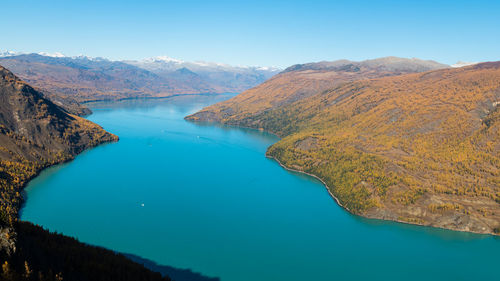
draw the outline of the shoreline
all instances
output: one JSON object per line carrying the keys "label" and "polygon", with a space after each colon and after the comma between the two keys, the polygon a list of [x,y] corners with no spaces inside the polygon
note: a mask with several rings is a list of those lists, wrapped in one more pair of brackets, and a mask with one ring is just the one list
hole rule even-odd
{"label": "shoreline", "polygon": [[19,209],[17,210],[16,219],[21,221],[22,210],[24,207],[27,199],[26,188],[32,180],[39,176],[43,172],[48,169],[60,165],[68,163],[74,160],[78,156],[83,153],[99,146],[119,142],[119,137],[111,133],[110,134],[115,136],[118,138],[115,140],[111,140],[102,142],[85,148],[76,154],[72,154],[67,158],[59,162],[42,166],[39,170],[37,170],[35,174],[27,179],[25,183],[20,187],[21,199],[22,199],[19,205]]}
{"label": "shoreline", "polygon": [[384,221],[388,222],[392,222],[415,226],[424,227],[442,230],[451,231],[455,231],[463,233],[468,233],[472,234],[488,236],[492,237],[496,237],[500,236],[499,234],[492,233],[488,232],[483,232],[471,231],[449,228],[442,227],[438,226],[434,226],[427,224],[416,223],[412,223],[400,220],[396,220],[383,218],[364,216],[365,215],[356,214],[351,211],[340,202],[339,200],[333,193],[323,179],[322,179],[316,175],[303,171],[302,171],[288,167],[280,162],[276,157],[268,155],[266,151],[265,157],[271,159],[275,160],[280,166],[286,170],[303,174],[310,176],[320,181],[327,190],[331,198],[333,198],[336,203],[343,209],[347,211],[351,215],[358,216],[365,219],[371,219]]}
{"label": "shoreline", "polygon": [[276,157],[268,155],[266,151],[265,157],[271,159],[275,160],[280,166],[286,170],[303,174],[310,176],[318,180],[323,184],[330,196],[330,197],[334,199],[339,206],[350,213],[351,214],[356,215],[358,214],[355,214],[342,204],[340,201],[333,193],[323,179],[313,174],[303,171],[298,170],[291,168],[288,167],[281,163]]}
{"label": "shoreline", "polygon": [[[453,228],[449,228],[438,226],[434,226],[430,224],[426,224],[406,221],[395,219],[389,219],[381,217],[367,216],[359,214],[354,213],[342,204],[339,199],[335,196],[328,186],[325,181],[318,176],[307,172],[294,169],[286,166],[273,156],[268,155],[267,150],[264,157],[275,160],[280,166],[286,170],[303,174],[310,176],[320,181],[327,190],[330,196],[341,208],[345,210],[351,215],[358,216],[365,219],[371,219],[384,221],[389,222],[401,223],[403,224],[445,230],[451,231],[455,231],[463,233],[468,233],[481,235],[485,235],[495,237],[499,237],[500,233],[488,232],[481,232],[468,230],[464,230]],[[227,124],[216,121],[208,121],[194,120],[188,117],[193,115],[192,113],[191,115],[185,116],[184,120],[196,123],[215,124],[228,127],[250,129],[268,133],[277,137],[281,140],[280,136],[272,132],[263,129],[259,129],[245,126],[239,126],[235,124]]]}

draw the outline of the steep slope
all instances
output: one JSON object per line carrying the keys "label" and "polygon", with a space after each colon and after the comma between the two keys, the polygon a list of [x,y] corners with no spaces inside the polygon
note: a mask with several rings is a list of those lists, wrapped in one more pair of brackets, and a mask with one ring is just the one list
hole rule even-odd
{"label": "steep slope", "polygon": [[294,65],[265,82],[225,102],[206,109],[196,115],[203,119],[238,124],[240,120],[252,115],[309,97],[317,93],[337,86],[343,83],[359,80],[398,75],[444,68],[448,66],[436,62],[392,57],[356,62],[345,60]]}
{"label": "steep slope", "polygon": [[242,99],[240,104],[234,102],[217,104],[187,118],[193,120],[215,120],[220,122],[264,129],[279,134],[283,139],[270,147],[267,153],[289,168],[319,176],[343,206],[352,212],[363,216],[482,233],[498,233],[500,229],[500,109],[500,61],[459,68],[440,70],[344,83],[306,98],[269,109],[245,114],[238,114],[243,109],[253,107],[252,100]]}
{"label": "steep slope", "polygon": [[89,115],[93,112],[88,108],[75,100],[73,97],[58,93],[49,92],[42,89],[37,89],[37,91],[41,92],[44,96],[46,98],[58,106],[64,109],[68,113],[79,116],[84,116]]}
{"label": "steep slope", "polygon": [[117,140],[116,136],[108,133],[96,124],[74,115],[69,114],[64,110],[48,100],[43,95],[2,67],[0,67],[0,172],[2,176],[0,183],[2,195],[0,199],[0,210],[4,220],[10,220],[16,217],[17,208],[21,199],[19,194],[24,183],[42,168],[52,164],[70,159],[75,155],[87,148],[105,142]]}

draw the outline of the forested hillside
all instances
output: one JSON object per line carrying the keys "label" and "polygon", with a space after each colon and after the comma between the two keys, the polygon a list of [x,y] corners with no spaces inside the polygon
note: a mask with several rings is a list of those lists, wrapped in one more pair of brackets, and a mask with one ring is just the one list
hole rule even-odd
{"label": "forested hillside", "polygon": [[444,69],[420,73],[343,83],[324,91],[317,91],[308,97],[293,102],[256,111],[251,109],[255,106],[251,99],[225,102],[209,107],[189,117],[190,120],[207,121],[217,121],[228,124],[264,129],[283,137],[280,141],[269,148],[267,155],[275,158],[287,167],[316,175],[324,180],[330,190],[343,206],[352,212],[364,216],[473,232],[488,233],[500,233],[500,113],[498,107],[500,100],[500,61],[453,69]]}
{"label": "forested hillside", "polygon": [[[11,281],[57,281],[64,280],[87,281],[107,281],[111,280],[124,281],[168,281],[172,279],[150,270],[139,264],[130,260],[123,255],[103,248],[83,244],[72,238],[59,234],[51,233],[39,227],[27,222],[16,222],[14,226],[16,230],[16,250],[8,255],[0,250],[0,258],[2,262],[0,276],[0,280]],[[204,280],[202,277],[195,280]]]}

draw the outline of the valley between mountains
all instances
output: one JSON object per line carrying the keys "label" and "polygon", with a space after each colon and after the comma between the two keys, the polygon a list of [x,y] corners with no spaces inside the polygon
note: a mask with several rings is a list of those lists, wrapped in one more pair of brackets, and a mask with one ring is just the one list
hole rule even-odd
{"label": "valley between mountains", "polygon": [[[264,130],[278,135],[282,139],[267,149],[267,156],[275,159],[286,168],[314,175],[323,181],[329,191],[345,209],[360,216],[463,231],[492,234],[500,234],[500,62],[489,62],[453,68],[433,61],[389,57],[358,62],[345,60],[294,65],[282,71],[270,68],[231,67],[219,64],[189,63],[166,58],[120,62],[82,57],[57,57],[34,54],[9,55],[0,58],[0,63],[12,69],[0,67],[0,259],[5,262],[1,270],[10,274],[8,280],[19,280],[28,272],[37,272],[41,281],[67,276],[69,281],[84,275],[84,280],[170,280],[169,277],[152,272],[116,253],[82,244],[64,236],[50,233],[39,227],[18,220],[25,184],[43,169],[52,165],[70,160],[86,149],[103,143],[117,141],[118,137],[82,117],[92,112],[82,104],[89,101],[168,97],[182,95],[234,92],[244,92],[228,100],[209,106],[185,119],[198,122],[212,122]],[[60,261],[76,254],[78,258],[69,264]],[[118,270],[112,271],[103,269],[102,264],[107,264]],[[197,276],[196,280],[207,280],[202,276]]]}

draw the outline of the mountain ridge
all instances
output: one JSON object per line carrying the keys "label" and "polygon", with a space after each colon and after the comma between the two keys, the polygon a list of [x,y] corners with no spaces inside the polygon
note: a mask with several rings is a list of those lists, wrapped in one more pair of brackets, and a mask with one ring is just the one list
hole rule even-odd
{"label": "mountain ridge", "polygon": [[416,58],[403,58],[392,56],[384,57],[360,61],[354,61],[343,59],[344,60],[328,61],[324,61],[312,63],[298,64],[286,68],[283,72],[287,72],[301,70],[341,70],[343,69],[355,72],[360,70],[359,69],[363,67],[376,68],[387,71],[414,72],[418,72],[451,67],[448,65],[439,63],[432,60],[423,60]]}
{"label": "mountain ridge", "polygon": [[[261,84],[244,92],[229,100],[221,104],[226,107],[230,116],[242,116],[250,114],[255,114],[306,98],[319,92],[324,91],[348,82],[384,77],[444,68],[446,65],[414,59],[408,59],[391,57],[364,61],[357,63],[346,60],[342,60],[331,62],[325,62],[297,65],[288,68]],[[239,104],[253,105],[243,107],[237,106]],[[381,68],[380,64],[386,65]]]}

